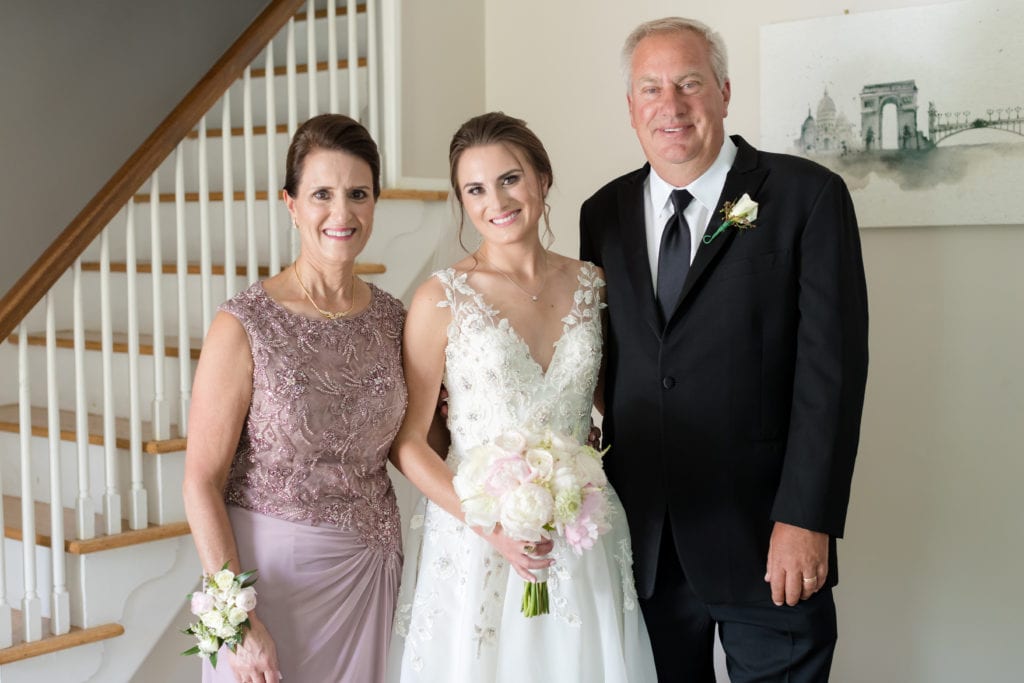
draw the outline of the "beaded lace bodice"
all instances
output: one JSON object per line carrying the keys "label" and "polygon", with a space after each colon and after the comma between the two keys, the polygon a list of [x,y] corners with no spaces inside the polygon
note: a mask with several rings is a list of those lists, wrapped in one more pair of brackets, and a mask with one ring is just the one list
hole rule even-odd
{"label": "beaded lace bodice", "polygon": [[341,320],[310,319],[290,312],[273,300],[258,281],[220,307],[241,321],[249,340],[253,363],[253,395],[225,491],[225,501],[269,516],[314,525],[329,525],[357,532],[368,546],[397,554],[401,549],[399,512],[386,466],[388,452],[403,417],[407,399],[400,350],[404,313],[401,302],[371,284],[372,301],[364,312]]}
{"label": "beaded lace bodice", "polygon": [[461,453],[513,427],[553,428],[583,441],[589,431],[593,398],[600,362],[602,337],[600,315],[604,282],[599,277],[595,266],[586,262],[580,269],[572,306],[563,320],[563,329],[546,373],[531,355],[528,345],[514,328],[467,281],[467,274],[448,269],[434,274],[444,286],[446,299],[437,305],[451,307],[452,318],[449,328],[444,381],[449,393],[448,427],[451,433],[452,447],[447,463],[457,469]]}

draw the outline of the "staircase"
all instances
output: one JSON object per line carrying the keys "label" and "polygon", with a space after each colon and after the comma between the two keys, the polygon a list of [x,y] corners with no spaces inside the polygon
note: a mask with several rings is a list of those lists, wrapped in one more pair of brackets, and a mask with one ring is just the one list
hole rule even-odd
{"label": "staircase", "polygon": [[270,2],[292,16],[223,95],[158,166],[64,273],[52,273],[53,284],[0,345],[0,462],[4,541],[0,548],[0,681],[147,681],[137,670],[154,649],[178,652],[190,646],[187,637],[165,637],[200,573],[181,499],[191,381],[205,331],[220,302],[290,263],[297,250],[280,192],[289,135],[310,115],[335,110],[358,117],[371,129],[385,156],[385,188],[376,209],[373,235],[357,269],[361,276],[407,301],[431,268],[441,226],[451,219],[446,191],[393,188],[396,156],[388,151],[388,116],[397,111],[381,84],[390,28],[375,0],[367,2]]}

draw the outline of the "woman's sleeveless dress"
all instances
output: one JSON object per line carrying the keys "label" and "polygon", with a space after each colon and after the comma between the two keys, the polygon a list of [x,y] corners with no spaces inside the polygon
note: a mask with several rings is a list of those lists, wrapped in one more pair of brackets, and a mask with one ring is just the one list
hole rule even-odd
{"label": "woman's sleeveless dress", "polygon": [[[556,539],[549,581],[550,614],[526,619],[519,611],[524,582],[486,541],[435,504],[421,501],[407,533],[404,571],[395,622],[388,680],[407,682],[484,683],[494,681],[517,683],[560,681],[594,683],[656,680],[651,649],[634,588],[631,550],[626,520],[617,497],[609,487],[612,530],[580,556]],[[466,451],[512,427],[550,427],[584,441],[589,431],[593,396],[601,358],[602,338],[600,313],[603,283],[592,264],[583,264],[571,310],[566,313],[563,332],[546,373],[532,357],[524,339],[467,283],[467,276],[450,269],[434,274],[444,286],[447,299],[438,305],[451,307],[444,382],[449,394],[448,420],[452,443],[446,464],[454,471]]]}

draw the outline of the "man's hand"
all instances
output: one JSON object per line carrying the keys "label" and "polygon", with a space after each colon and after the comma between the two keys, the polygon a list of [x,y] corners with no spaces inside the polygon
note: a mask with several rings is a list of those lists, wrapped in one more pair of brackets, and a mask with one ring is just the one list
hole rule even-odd
{"label": "man's hand", "polygon": [[776,521],[771,537],[767,560],[767,572],[764,579],[771,584],[772,601],[779,606],[785,604],[792,606],[811,597],[825,583],[828,572],[828,558],[829,538],[827,534],[809,530]]}

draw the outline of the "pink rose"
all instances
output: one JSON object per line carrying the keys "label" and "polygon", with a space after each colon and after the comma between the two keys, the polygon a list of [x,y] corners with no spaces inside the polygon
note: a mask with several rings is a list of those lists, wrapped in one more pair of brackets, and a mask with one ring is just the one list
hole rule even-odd
{"label": "pink rose", "polygon": [[192,593],[190,607],[191,611],[194,615],[199,616],[206,612],[210,611],[214,606],[214,601],[212,597],[204,592],[197,591],[197,592]]}

